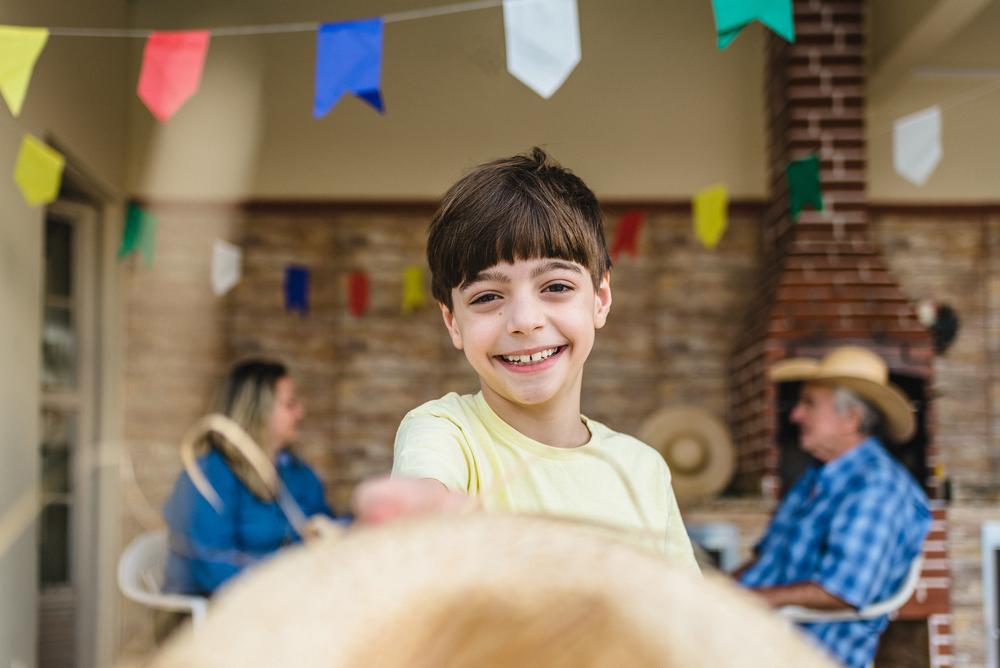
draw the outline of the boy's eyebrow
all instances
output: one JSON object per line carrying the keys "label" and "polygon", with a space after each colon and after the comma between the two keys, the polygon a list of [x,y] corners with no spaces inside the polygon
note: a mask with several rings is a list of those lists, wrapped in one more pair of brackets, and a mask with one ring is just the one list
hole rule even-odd
{"label": "boy's eyebrow", "polygon": [[532,272],[531,277],[536,278],[550,271],[557,270],[564,270],[582,274],[581,268],[576,264],[563,261],[553,260],[537,267]]}

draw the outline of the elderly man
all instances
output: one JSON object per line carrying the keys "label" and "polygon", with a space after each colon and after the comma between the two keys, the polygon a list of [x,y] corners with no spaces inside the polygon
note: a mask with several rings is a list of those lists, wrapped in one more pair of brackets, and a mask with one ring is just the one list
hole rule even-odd
{"label": "elderly man", "polygon": [[[794,359],[781,362],[770,370],[774,382],[801,381],[805,383],[790,419],[800,427],[800,446],[817,460],[797,481],[780,505],[757,548],[755,560],[739,571],[739,580],[776,607],[794,605],[824,610],[861,608],[889,597],[902,585],[913,559],[919,554],[931,522],[927,497],[904,467],[882,448],[878,433],[895,442],[906,442],[914,432],[914,416],[904,393],[888,383],[888,368],[879,356],[861,347],[837,347],[821,360]],[[862,668],[871,662],[888,618],[858,621],[802,624],[806,632],[845,666]]]}

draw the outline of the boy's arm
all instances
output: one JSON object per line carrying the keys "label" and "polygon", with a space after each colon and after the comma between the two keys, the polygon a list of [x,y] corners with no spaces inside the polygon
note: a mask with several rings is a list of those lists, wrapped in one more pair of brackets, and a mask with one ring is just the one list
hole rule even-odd
{"label": "boy's arm", "polygon": [[445,512],[467,509],[474,506],[475,500],[464,492],[470,489],[469,457],[467,444],[460,428],[449,419],[429,414],[411,413],[404,418],[397,432],[394,448],[392,477],[381,477],[368,480],[359,485],[352,497],[352,505],[356,518],[361,522],[377,523],[396,518],[433,512]]}
{"label": "boy's arm", "polygon": [[359,485],[352,496],[352,507],[357,521],[376,524],[404,517],[437,512],[456,512],[474,508],[475,500],[466,494],[449,490],[444,484],[435,479],[407,477],[380,477],[367,480]]}

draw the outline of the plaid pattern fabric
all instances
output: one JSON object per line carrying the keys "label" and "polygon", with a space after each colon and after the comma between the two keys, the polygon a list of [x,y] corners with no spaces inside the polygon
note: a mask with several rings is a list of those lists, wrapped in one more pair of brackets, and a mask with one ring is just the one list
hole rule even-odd
{"label": "plaid pattern fabric", "polygon": [[[809,468],[787,494],[756,549],[757,561],[741,576],[741,584],[752,588],[812,581],[833,595],[858,608],[883,600],[897,591],[905,578],[912,560],[920,552],[931,521],[928,499],[907,471],[888,454],[876,439],[871,438],[831,462]],[[845,666],[863,668],[874,658],[879,636],[888,624],[887,617],[864,621],[802,624],[803,629]]]}

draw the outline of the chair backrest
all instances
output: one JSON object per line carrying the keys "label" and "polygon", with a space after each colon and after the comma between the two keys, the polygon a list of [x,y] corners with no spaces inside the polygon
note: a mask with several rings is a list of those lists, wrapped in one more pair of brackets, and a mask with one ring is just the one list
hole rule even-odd
{"label": "chair backrest", "polygon": [[795,622],[812,622],[853,621],[871,619],[895,613],[909,600],[915,590],[920,579],[923,561],[922,555],[918,554],[911,563],[907,574],[898,590],[888,598],[857,610],[837,610],[825,611],[797,606],[785,606],[778,609],[779,614]]}
{"label": "chair backrest", "polygon": [[130,600],[151,608],[191,614],[193,623],[196,627],[202,620],[207,610],[207,599],[203,597],[183,594],[163,593],[162,588],[168,550],[168,534],[166,528],[141,534],[126,547],[119,559],[118,568],[118,585],[123,595]]}

